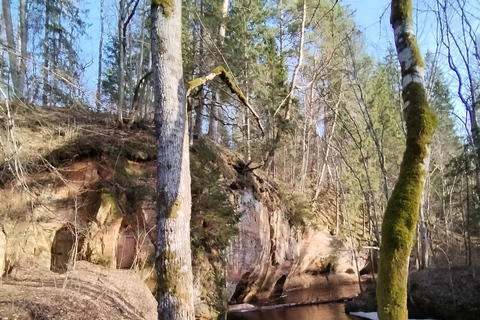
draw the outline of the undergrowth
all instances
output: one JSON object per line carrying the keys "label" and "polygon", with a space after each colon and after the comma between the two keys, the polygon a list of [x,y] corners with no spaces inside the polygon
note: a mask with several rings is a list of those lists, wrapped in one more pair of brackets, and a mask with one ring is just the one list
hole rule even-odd
{"label": "undergrowth", "polygon": [[202,299],[215,308],[217,312],[221,313],[225,311],[226,292],[224,268],[225,251],[231,238],[239,233],[237,225],[240,218],[240,213],[236,211],[229,196],[222,172],[224,168],[219,165],[218,156],[203,140],[198,139],[191,149],[190,166],[192,178],[192,203],[191,236],[193,264],[198,268],[203,269],[202,263],[209,263],[213,269],[203,271],[201,283],[203,288]]}

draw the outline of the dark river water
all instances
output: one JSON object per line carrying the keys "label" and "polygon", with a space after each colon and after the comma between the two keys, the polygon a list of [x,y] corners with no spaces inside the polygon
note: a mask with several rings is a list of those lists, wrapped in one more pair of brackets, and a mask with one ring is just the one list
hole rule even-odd
{"label": "dark river water", "polygon": [[[227,319],[230,320],[322,320],[352,320],[353,318],[345,314],[344,309],[344,303],[328,303],[328,304],[301,306],[263,310],[259,310],[240,313],[229,313]],[[297,302],[303,302],[332,299],[343,297],[350,297],[359,293],[359,287],[357,283],[350,285],[324,285],[300,290],[290,291],[284,296],[275,300],[259,301],[254,305],[270,305],[283,304]]]}

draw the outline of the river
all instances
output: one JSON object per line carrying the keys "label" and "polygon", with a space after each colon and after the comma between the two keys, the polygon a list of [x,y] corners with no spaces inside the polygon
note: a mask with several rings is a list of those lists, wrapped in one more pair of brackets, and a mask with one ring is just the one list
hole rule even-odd
{"label": "river", "polygon": [[[327,303],[316,305],[300,306],[243,312],[229,313],[227,320],[324,320],[352,320],[353,318],[345,314],[344,309],[344,303]],[[332,285],[328,284],[299,290],[290,291],[280,298],[272,300],[259,301],[253,304],[256,306],[268,306],[285,304],[299,302],[334,300],[341,297],[351,297],[359,293],[359,288],[358,284],[341,285]]]}

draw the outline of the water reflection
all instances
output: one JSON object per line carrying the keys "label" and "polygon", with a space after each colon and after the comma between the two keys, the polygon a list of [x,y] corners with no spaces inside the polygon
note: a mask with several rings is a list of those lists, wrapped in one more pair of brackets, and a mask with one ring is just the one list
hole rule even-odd
{"label": "water reflection", "polygon": [[309,306],[285,308],[279,309],[256,311],[241,313],[228,314],[227,320],[318,320],[350,320],[354,319],[344,313],[344,303],[330,303],[328,304]]}
{"label": "water reflection", "polygon": [[355,296],[360,292],[358,284],[345,284],[341,285],[337,284],[321,284],[323,285],[312,286],[308,288],[285,292],[287,294],[275,300],[271,299],[264,301],[258,301],[256,305],[275,305],[300,302],[319,301],[331,301],[343,297],[351,297]]}
{"label": "water reflection", "polygon": [[[326,304],[293,307],[264,310],[260,310],[242,313],[236,313],[228,314],[227,320],[322,320],[348,320],[355,319],[345,314],[344,309],[344,303],[330,303]],[[358,284],[349,284],[345,285],[331,284],[324,284],[305,289],[290,291],[283,296],[277,299],[270,299],[256,302],[256,306],[266,306],[287,304],[292,303],[316,301],[331,301],[341,297],[352,297],[360,292]]]}

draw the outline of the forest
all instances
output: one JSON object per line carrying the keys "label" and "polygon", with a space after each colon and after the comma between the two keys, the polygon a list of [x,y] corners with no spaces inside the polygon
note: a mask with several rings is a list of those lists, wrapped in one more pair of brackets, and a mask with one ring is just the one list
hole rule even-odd
{"label": "forest", "polygon": [[[14,133],[17,115],[33,118],[43,107],[85,111],[123,133],[141,130],[156,132],[156,250],[158,311],[168,319],[193,319],[192,276],[183,273],[200,248],[206,252],[225,251],[230,238],[238,231],[228,227],[206,235],[223,243],[212,246],[194,230],[205,219],[194,214],[200,205],[210,206],[207,212],[233,212],[219,189],[224,177],[205,165],[209,161],[204,141],[240,156],[239,172],[262,175],[267,190],[274,190],[287,206],[289,225],[302,232],[322,228],[350,245],[354,257],[366,255],[375,267],[380,253],[378,282],[394,281],[381,272],[393,264],[383,261],[380,246],[400,239],[385,214],[409,206],[401,195],[412,191],[414,216],[404,216],[407,255],[401,266],[408,271],[466,266],[474,273],[480,257],[480,134],[476,117],[480,78],[480,2],[463,0],[415,0],[392,0],[392,14],[387,1],[371,1],[385,9],[390,33],[380,56],[371,52],[369,37],[375,33],[356,24],[356,3],[334,0],[100,0],[99,4],[69,0],[2,0],[0,31],[0,113],[2,128],[0,132],[0,189],[8,185],[29,189],[22,177],[34,169],[22,155],[24,144]],[[406,313],[389,311],[379,312],[381,319],[406,319]],[[413,138],[420,147],[418,159],[404,150]],[[216,221],[229,227],[241,219],[233,213]],[[409,158],[415,158],[420,171],[402,169]],[[379,28],[383,17],[372,17],[373,28]],[[414,31],[429,39],[417,44]],[[377,268],[372,267],[371,273],[375,281]],[[419,178],[414,187],[407,182]],[[361,274],[358,262],[354,273]],[[0,218],[7,216],[0,207]],[[201,176],[206,186],[195,179]],[[202,192],[210,194],[208,202]]]}

